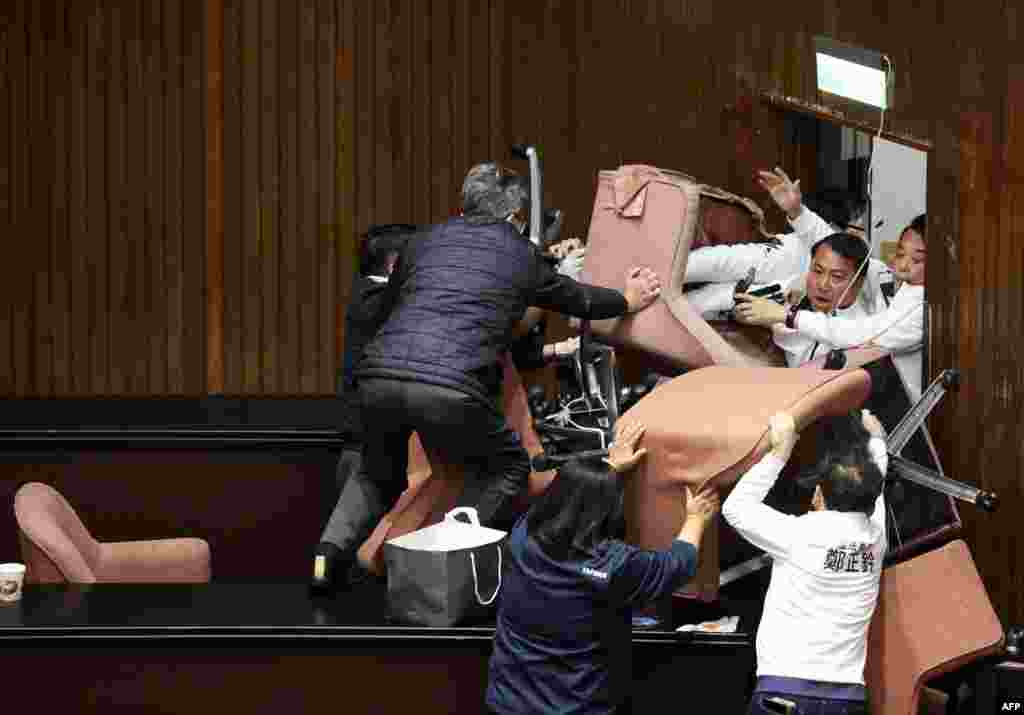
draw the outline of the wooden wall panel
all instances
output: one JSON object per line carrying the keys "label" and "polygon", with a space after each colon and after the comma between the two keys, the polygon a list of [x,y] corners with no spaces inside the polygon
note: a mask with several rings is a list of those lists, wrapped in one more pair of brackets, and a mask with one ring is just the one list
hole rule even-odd
{"label": "wooden wall panel", "polygon": [[0,395],[30,397],[83,395],[198,394],[205,392],[205,291],[202,279],[206,187],[204,183],[203,3],[153,0],[144,4],[51,1],[42,3],[19,2],[7,9],[4,50],[5,71],[4,146],[11,148],[4,161],[7,235],[19,237],[2,272],[5,291],[0,316]]}
{"label": "wooden wall panel", "polygon": [[150,0],[141,7],[142,20],[141,33],[144,56],[143,71],[149,88],[145,95],[144,115],[146,128],[145,147],[146,166],[143,187],[143,203],[145,207],[142,239],[147,248],[144,259],[148,280],[144,295],[144,314],[149,330],[148,360],[147,383],[143,392],[156,395],[170,393],[167,372],[168,324],[164,312],[167,290],[165,263],[167,240],[167,225],[165,218],[166,155],[164,138],[166,106],[166,54],[163,50],[162,26],[163,0]]}
{"label": "wooden wall panel", "polygon": [[316,2],[315,29],[316,104],[315,127],[318,145],[315,149],[317,174],[313,182],[315,193],[314,213],[315,217],[314,247],[311,258],[316,271],[316,289],[311,295],[315,329],[308,353],[313,360],[311,392],[331,392],[334,386],[334,371],[337,364],[336,333],[334,322],[336,318],[338,255],[338,226],[336,222],[336,208],[338,191],[336,166],[339,162],[334,114],[336,106],[337,8],[333,2]]}
{"label": "wooden wall panel", "polygon": [[236,394],[255,393],[261,390],[261,339],[263,325],[259,308],[262,291],[263,264],[260,257],[262,248],[262,183],[260,146],[262,120],[261,83],[261,4],[252,2],[230,2],[225,5],[226,12],[230,9],[237,34],[225,51],[225,67],[239,72],[225,77],[226,98],[238,96],[238,108],[229,103],[232,114],[226,114],[224,125],[238,129],[225,132],[226,217],[233,222],[225,225],[226,270],[239,277],[225,286],[226,392]]}
{"label": "wooden wall panel", "polygon": [[[261,140],[259,150],[261,188],[259,210],[260,219],[259,253],[262,270],[262,303],[260,310],[262,321],[262,389],[269,394],[279,393],[278,366],[278,271],[280,214],[277,210],[281,189],[281,184],[278,142],[280,115],[277,80],[279,47],[278,34],[278,2],[274,0],[262,0],[259,49],[261,94],[260,121]],[[226,143],[230,142],[231,127],[226,129]]]}
{"label": "wooden wall panel", "polygon": [[[0,107],[0,229],[7,233],[13,233],[15,229],[15,215],[13,209],[13,196],[15,179],[13,167],[13,129],[16,125],[14,118],[14,90],[17,85],[14,79],[15,57],[14,35],[19,27],[15,22],[14,3],[9,3],[0,10],[3,21],[0,25],[0,95],[9,99]],[[0,394],[13,394],[12,344],[13,340],[12,334],[11,309],[13,302],[13,288],[5,270],[0,276],[0,352]]]}
{"label": "wooden wall panel", "polygon": [[[29,27],[28,11],[31,4],[25,0],[13,4],[14,19],[11,30],[8,51],[11,85],[9,108],[10,114],[10,206],[12,234],[17,235],[27,230],[30,219],[28,203],[30,192],[28,186],[29,173],[28,146],[24,138],[30,122],[28,113],[29,93],[29,48],[27,38]],[[10,371],[9,388],[16,395],[30,394],[28,350],[30,339],[26,331],[28,295],[26,277],[31,274],[27,245],[20,241],[13,249],[13,261],[8,264],[5,282],[9,285],[6,305],[8,322],[7,363]]]}

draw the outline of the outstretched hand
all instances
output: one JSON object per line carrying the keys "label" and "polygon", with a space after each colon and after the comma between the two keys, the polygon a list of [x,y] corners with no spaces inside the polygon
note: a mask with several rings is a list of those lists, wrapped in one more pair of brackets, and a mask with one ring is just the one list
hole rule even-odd
{"label": "outstretched hand", "polygon": [[773,172],[759,170],[757,178],[759,185],[768,191],[775,202],[784,213],[792,220],[798,217],[802,210],[802,195],[799,185],[800,181],[793,182],[781,168],[776,167]]}
{"label": "outstretched hand", "polygon": [[620,473],[630,470],[647,454],[647,448],[635,449],[645,430],[644,426],[639,423],[620,420],[616,426],[616,433],[613,441],[609,448],[609,456],[603,460],[616,472]]}
{"label": "outstretched hand", "polygon": [[654,271],[645,267],[633,267],[626,274],[625,289],[623,293],[627,303],[629,312],[634,313],[647,307],[653,303],[660,294],[660,280]]}

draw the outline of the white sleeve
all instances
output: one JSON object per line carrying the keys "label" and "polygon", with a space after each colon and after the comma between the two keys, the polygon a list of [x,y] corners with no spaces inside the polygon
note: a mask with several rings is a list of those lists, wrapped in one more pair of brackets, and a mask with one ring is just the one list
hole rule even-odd
{"label": "white sleeve", "polygon": [[733,528],[753,545],[776,557],[787,556],[790,551],[797,517],[780,512],[764,504],[763,500],[777,479],[786,462],[769,452],[739,480],[722,506],[722,515]]}
{"label": "white sleeve", "polygon": [[[885,441],[878,437],[872,437],[867,445],[872,458],[885,478],[887,472],[888,458]],[[884,539],[885,531],[885,507],[884,486],[882,491],[877,498],[874,510],[870,518],[871,522],[880,528]]]}
{"label": "white sleeve", "polygon": [[802,311],[797,314],[796,327],[799,333],[815,340],[833,345],[838,348],[850,348],[872,341],[880,347],[895,352],[902,352],[920,347],[923,341],[924,317],[923,302],[909,295],[909,299],[896,300],[885,310],[873,315],[856,317],[830,316],[826,313]]}
{"label": "white sleeve", "polygon": [[827,222],[810,209],[804,206],[799,216],[795,219],[789,221],[804,248],[808,253],[815,244],[822,239],[836,232]]}

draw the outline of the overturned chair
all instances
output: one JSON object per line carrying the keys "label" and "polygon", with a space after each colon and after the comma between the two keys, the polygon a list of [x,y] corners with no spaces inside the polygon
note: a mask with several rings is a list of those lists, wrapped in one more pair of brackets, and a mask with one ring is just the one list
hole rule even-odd
{"label": "overturned chair", "polygon": [[26,581],[30,583],[162,582],[203,583],[211,580],[210,550],[207,541],[197,538],[175,538],[101,543],[91,535],[75,511],[63,496],[49,485],[31,481],[20,487],[15,494],[14,507],[22,556],[27,568]]}
{"label": "overturned chair", "polygon": [[664,368],[677,370],[719,365],[739,367],[786,366],[767,329],[720,321],[710,324],[686,299],[683,282],[690,251],[701,247],[771,241],[774,237],[766,231],[763,210],[751,200],[703,183],[684,173],[642,165],[626,165],[614,171],[600,171],[587,242],[587,254],[582,273],[582,282],[621,290],[624,286],[623,266],[652,266],[663,280],[662,299],[645,310],[620,318],[591,322],[591,328],[596,338],[613,346],[640,350]]}
{"label": "overturned chair", "polygon": [[966,544],[957,539],[942,547],[883,570],[878,604],[870,627],[865,677],[871,699],[871,712],[877,715],[916,715],[920,713],[945,712],[942,693],[927,687],[927,681],[1000,651],[1005,639],[1002,628]]}

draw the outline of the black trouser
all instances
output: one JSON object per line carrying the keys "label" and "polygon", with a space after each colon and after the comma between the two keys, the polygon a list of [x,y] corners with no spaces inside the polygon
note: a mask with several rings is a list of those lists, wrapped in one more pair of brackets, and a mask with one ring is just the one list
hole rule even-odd
{"label": "black trouser", "polygon": [[496,405],[456,390],[420,382],[384,379],[363,379],[359,386],[365,441],[362,468],[347,480],[336,510],[338,528],[333,529],[339,548],[355,550],[386,511],[390,509],[407,486],[408,440],[413,431],[417,432],[425,449],[440,452],[449,463],[465,465],[466,487],[459,504],[475,506],[482,524],[501,529],[509,528],[516,515],[516,499],[526,489],[530,466],[528,454]]}

